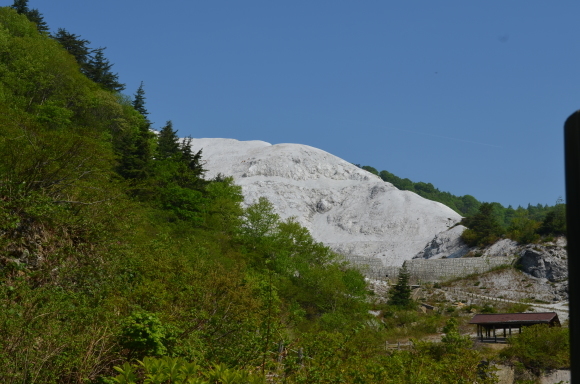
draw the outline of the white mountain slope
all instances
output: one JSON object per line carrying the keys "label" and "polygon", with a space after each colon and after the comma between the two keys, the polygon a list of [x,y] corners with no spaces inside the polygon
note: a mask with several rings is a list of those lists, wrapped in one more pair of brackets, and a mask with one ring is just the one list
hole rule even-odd
{"label": "white mountain slope", "polygon": [[414,193],[400,190],[376,176],[324,151],[309,146],[296,144],[280,144],[274,145],[261,141],[240,141],[232,139],[205,139],[192,139],[192,150],[203,149],[202,158],[206,161],[207,177],[211,178],[219,173],[233,177],[242,188],[246,204],[251,204],[263,195],[270,200],[282,218],[294,217],[309,230],[316,240],[322,242],[338,252],[351,257],[356,256],[380,259],[384,265],[398,266],[418,253],[439,233],[448,229],[461,219],[460,215],[444,205],[421,197]]}

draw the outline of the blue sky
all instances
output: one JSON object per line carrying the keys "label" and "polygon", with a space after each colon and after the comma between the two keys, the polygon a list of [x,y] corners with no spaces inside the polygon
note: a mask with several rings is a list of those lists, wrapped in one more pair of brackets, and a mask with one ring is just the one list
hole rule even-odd
{"label": "blue sky", "polygon": [[430,182],[440,189],[457,195],[470,194],[482,201],[496,201],[506,205],[551,204],[564,195],[563,150],[563,121],[580,106],[580,35],[577,22],[580,1],[511,1],[236,1],[58,0],[47,2],[31,0],[28,6],[39,9],[52,30],[62,27],[91,41],[91,47],[107,47],[105,54],[127,87],[125,93],[132,96],[144,80],[148,109],[157,129],[171,118],[180,135],[266,141],[272,143],[301,143],[320,148],[353,163],[373,166],[416,181]]}

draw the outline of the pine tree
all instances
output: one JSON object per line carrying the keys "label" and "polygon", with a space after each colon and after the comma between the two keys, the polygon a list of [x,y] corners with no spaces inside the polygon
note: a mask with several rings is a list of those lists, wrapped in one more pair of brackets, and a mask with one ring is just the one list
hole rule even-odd
{"label": "pine tree", "polygon": [[35,23],[37,27],[38,31],[48,33],[49,29],[48,24],[44,21],[44,17],[43,16],[39,11],[38,9],[33,9],[28,12],[27,16],[30,21]]}
{"label": "pine tree", "polygon": [[389,290],[389,299],[388,304],[394,306],[401,308],[406,308],[410,307],[413,303],[411,296],[411,289],[409,285],[410,275],[404,263],[402,267],[399,271],[399,274],[397,284]]}
{"label": "pine tree", "polygon": [[90,50],[87,45],[90,44],[90,41],[80,38],[80,36],[70,33],[65,29],[59,27],[57,33],[52,37],[57,41],[72,55],[74,56],[81,69],[85,69],[89,59]]}
{"label": "pine tree", "polygon": [[170,119],[166,124],[161,130],[158,135],[157,146],[157,154],[159,159],[165,159],[174,158],[181,154],[179,139],[177,135],[177,131],[173,129],[172,121]]}
{"label": "pine tree", "polygon": [[26,15],[29,11],[28,4],[28,0],[14,0],[14,4],[10,7],[16,10],[18,14],[22,14]]}
{"label": "pine tree", "polygon": [[141,81],[140,85],[136,93],[132,102],[133,107],[142,115],[146,118],[149,113],[145,107],[145,92],[143,86],[143,81]]}
{"label": "pine tree", "polygon": [[153,135],[149,129],[148,125],[143,123],[135,133],[126,133],[117,139],[116,151],[119,157],[117,172],[126,179],[131,180],[144,180],[150,175],[152,157],[151,142]]}
{"label": "pine tree", "polygon": [[30,21],[36,23],[38,31],[47,33],[50,30],[42,15],[38,9],[28,9],[28,0],[15,0],[11,8],[15,9],[18,14],[22,14],[26,16]]}
{"label": "pine tree", "polygon": [[104,56],[103,52],[105,48],[100,48],[93,50],[94,54],[87,63],[85,71],[83,71],[87,77],[103,87],[103,88],[111,91],[118,92],[125,89],[125,84],[120,83],[118,80],[118,75],[111,72],[112,64]]}
{"label": "pine tree", "polygon": [[193,173],[196,177],[200,178],[204,177],[206,171],[203,167],[202,160],[202,149],[195,153],[192,151],[191,144],[192,140],[191,136],[187,136],[182,142],[180,146],[180,150],[182,154],[182,159]]}
{"label": "pine tree", "polygon": [[466,243],[471,246],[481,246],[490,245],[494,243],[502,233],[502,229],[495,215],[493,203],[482,203],[479,208],[478,213],[471,217],[463,219],[461,223],[470,229],[465,230],[461,236]]}

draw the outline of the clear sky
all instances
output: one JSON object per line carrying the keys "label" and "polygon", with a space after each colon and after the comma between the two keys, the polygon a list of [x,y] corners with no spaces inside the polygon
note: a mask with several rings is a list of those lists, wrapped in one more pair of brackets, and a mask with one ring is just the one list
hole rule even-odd
{"label": "clear sky", "polygon": [[170,118],[181,136],[234,138],[241,140],[261,140],[273,143],[301,143],[322,149],[353,163],[369,165],[415,181],[431,182],[440,189],[457,195],[470,194],[482,201],[496,201],[505,205],[552,204],[564,194],[563,147],[563,121],[580,106],[580,33],[580,1],[336,1],[252,1],[52,0],[30,0],[29,7],[39,9],[52,31],[60,27],[91,41],[91,47],[107,47],[105,54],[127,88],[124,92],[131,96],[144,80],[149,116],[158,129]]}

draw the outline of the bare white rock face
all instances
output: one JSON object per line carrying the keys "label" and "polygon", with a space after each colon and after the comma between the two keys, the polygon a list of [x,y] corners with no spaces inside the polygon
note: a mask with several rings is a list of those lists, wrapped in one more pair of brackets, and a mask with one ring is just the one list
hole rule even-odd
{"label": "bare white rock face", "polygon": [[458,225],[438,234],[426,245],[424,249],[414,256],[414,259],[422,259],[459,258],[464,256],[470,251],[470,247],[463,242],[460,237],[466,227]]}
{"label": "bare white rock face", "polygon": [[283,218],[295,217],[300,224],[309,229],[314,238],[352,259],[359,257],[377,259],[387,266],[400,266],[404,261],[412,258],[439,233],[448,229],[460,221],[461,216],[443,204],[422,198],[414,193],[400,190],[376,176],[327,152],[309,146],[296,144],[280,144],[274,145],[261,141],[240,141],[232,139],[192,139],[192,150],[203,149],[202,158],[206,161],[207,177],[211,178],[220,173],[226,176],[233,176],[236,183],[242,187],[246,205],[252,204],[261,196],[266,197],[274,206],[278,214]]}

